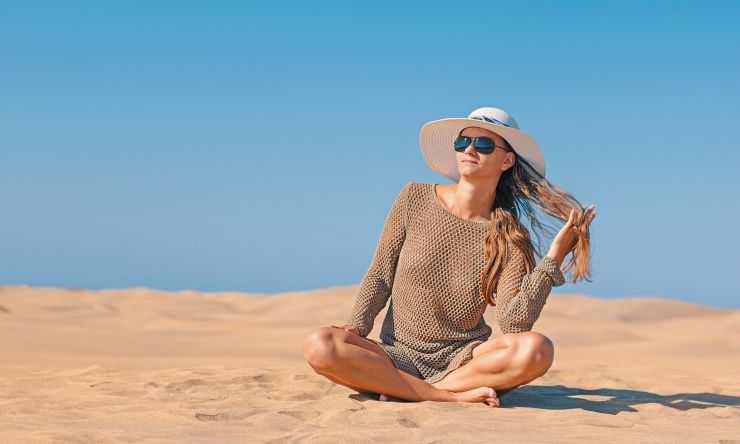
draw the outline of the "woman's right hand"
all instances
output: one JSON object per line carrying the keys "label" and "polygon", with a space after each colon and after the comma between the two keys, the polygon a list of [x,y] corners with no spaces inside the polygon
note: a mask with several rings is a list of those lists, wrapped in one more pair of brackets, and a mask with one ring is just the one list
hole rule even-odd
{"label": "woman's right hand", "polygon": [[340,328],[345,330],[356,334],[359,335],[359,329],[357,326],[353,325],[344,325],[340,326],[332,325],[332,327]]}

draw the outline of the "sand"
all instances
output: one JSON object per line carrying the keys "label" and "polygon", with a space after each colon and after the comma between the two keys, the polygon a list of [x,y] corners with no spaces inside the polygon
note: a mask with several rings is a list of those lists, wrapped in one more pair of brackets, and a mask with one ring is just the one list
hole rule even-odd
{"label": "sand", "polygon": [[[500,409],[478,404],[432,402],[380,402],[376,394],[358,393],[316,374],[303,360],[302,339],[314,328],[343,322],[351,306],[357,286],[273,295],[234,293],[163,292],[142,288],[97,291],[3,285],[0,294],[0,443],[36,442],[354,442],[575,442],[740,443],[740,310],[726,310],[655,297],[641,297],[607,300],[581,295],[552,294],[535,329],[551,338],[556,346],[555,361],[546,375],[503,396]],[[370,337],[378,339],[383,310]],[[485,316],[497,335],[492,307]]]}

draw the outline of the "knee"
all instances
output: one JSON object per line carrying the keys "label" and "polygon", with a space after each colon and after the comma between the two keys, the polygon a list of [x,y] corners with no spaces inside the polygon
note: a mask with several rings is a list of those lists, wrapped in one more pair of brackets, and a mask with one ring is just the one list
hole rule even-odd
{"label": "knee", "polygon": [[322,327],[311,331],[305,337],[303,343],[304,360],[318,373],[330,367],[336,362],[338,353],[336,343],[336,329],[329,327]]}
{"label": "knee", "polygon": [[554,344],[548,337],[540,333],[531,331],[520,334],[518,348],[521,354],[520,355],[525,363],[523,371],[529,375],[534,377],[538,377],[544,375],[552,365],[554,358]]}

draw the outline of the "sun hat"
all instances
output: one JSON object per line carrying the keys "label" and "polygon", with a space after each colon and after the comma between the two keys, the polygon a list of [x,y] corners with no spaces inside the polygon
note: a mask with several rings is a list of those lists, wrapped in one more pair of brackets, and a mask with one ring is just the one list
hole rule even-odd
{"label": "sun hat", "polygon": [[518,155],[525,160],[540,174],[544,177],[546,169],[543,154],[537,142],[528,134],[520,130],[518,124],[511,115],[502,109],[491,107],[482,107],[476,109],[469,114],[467,118],[446,118],[429,122],[422,127],[420,134],[420,146],[423,157],[432,170],[456,182],[460,181],[460,176],[457,165],[456,152],[453,148],[453,143],[463,129],[473,126],[489,130],[497,134],[507,141]]}

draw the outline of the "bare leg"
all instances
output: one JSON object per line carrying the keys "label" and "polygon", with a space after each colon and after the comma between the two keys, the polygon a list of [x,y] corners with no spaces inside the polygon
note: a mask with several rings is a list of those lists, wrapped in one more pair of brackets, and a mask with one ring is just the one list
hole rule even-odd
{"label": "bare leg", "polygon": [[540,333],[531,331],[520,333],[510,333],[498,336],[478,346],[474,350],[472,359],[464,365],[448,374],[441,380],[433,384],[437,388],[453,391],[462,391],[483,385],[494,387],[500,396],[521,385],[528,383],[546,373],[554,360],[554,347],[551,340]]}
{"label": "bare leg", "polygon": [[333,327],[323,327],[313,331],[306,336],[304,343],[304,356],[311,367],[317,372],[336,382],[361,392],[380,393],[409,401],[423,401],[427,400],[449,402],[485,402],[493,398],[489,387],[480,386],[458,393],[440,389],[394,367],[393,363],[380,346],[360,336],[342,329]]}
{"label": "bare leg", "polygon": [[316,372],[320,374],[333,382],[338,383],[336,384],[342,385],[360,393],[371,393],[366,390],[356,386],[346,381],[340,379],[336,376],[326,373],[319,373],[318,371]]}

